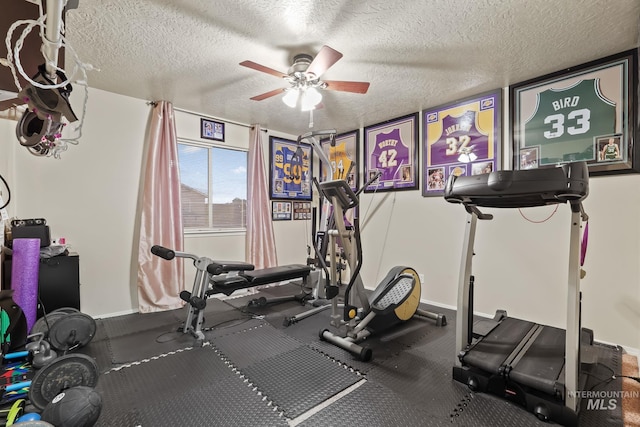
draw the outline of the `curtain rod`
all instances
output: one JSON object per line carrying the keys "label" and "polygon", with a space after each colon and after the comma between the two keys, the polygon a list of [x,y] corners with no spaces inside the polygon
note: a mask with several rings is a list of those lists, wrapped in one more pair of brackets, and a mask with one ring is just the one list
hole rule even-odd
{"label": "curtain rod", "polygon": [[[252,129],[254,126],[248,124],[237,122],[208,115],[180,108],[174,107],[174,111],[176,111],[201,117],[209,118],[215,120],[223,121],[223,122],[232,124]],[[155,101],[149,101],[148,104],[155,106],[157,102]],[[269,130],[261,127],[260,130],[266,133]]]}

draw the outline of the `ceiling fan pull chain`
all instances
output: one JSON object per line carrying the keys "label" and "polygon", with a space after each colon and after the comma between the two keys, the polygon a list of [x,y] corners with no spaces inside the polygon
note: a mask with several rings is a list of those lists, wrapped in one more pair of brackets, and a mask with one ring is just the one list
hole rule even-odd
{"label": "ceiling fan pull chain", "polygon": [[310,117],[309,122],[309,128],[313,128],[314,124],[313,119],[313,113],[314,109],[310,109],[312,110],[309,110]]}

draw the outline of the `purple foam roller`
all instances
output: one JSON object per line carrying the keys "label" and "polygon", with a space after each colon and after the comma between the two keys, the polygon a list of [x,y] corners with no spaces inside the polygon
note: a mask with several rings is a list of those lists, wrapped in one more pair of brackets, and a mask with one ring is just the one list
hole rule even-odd
{"label": "purple foam roller", "polygon": [[13,300],[18,304],[25,314],[27,323],[27,330],[30,331],[37,318],[38,281],[39,277],[40,245],[40,239],[26,239],[18,238],[13,240],[12,272],[11,275],[11,287],[14,291]]}

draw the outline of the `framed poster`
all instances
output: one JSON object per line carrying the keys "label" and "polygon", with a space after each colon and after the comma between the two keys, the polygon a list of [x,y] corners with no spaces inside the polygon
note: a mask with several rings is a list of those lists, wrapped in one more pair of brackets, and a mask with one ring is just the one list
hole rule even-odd
{"label": "framed poster", "polygon": [[365,193],[377,191],[410,190],[418,188],[418,113],[408,115],[364,128],[364,167],[363,186],[374,176],[379,175],[377,179],[364,189]]}
{"label": "framed poster", "polygon": [[291,220],[292,216],[292,202],[288,201],[272,201],[272,220],[274,221],[287,220]]}
{"label": "framed poster", "polygon": [[206,139],[219,141],[224,142],[225,140],[225,127],[224,123],[211,120],[203,118],[201,118],[201,138]]}
{"label": "framed poster", "polygon": [[312,146],[281,138],[270,136],[270,178],[269,182],[271,199],[280,199],[311,200],[312,198],[313,155]]}
{"label": "framed poster", "polygon": [[424,161],[422,181],[422,196],[443,196],[446,181],[450,175],[474,175],[490,172],[500,167],[501,127],[501,89],[488,92],[424,111],[423,119]]}
{"label": "framed poster", "polygon": [[574,161],[586,161],[591,175],[598,175],[640,172],[639,156],[635,149],[635,133],[638,123],[636,107],[637,87],[637,50],[633,49],[564,70],[510,86],[511,123],[513,148],[513,169],[525,169],[551,167]]}
{"label": "framed poster", "polygon": [[[333,141],[327,138],[320,140],[321,146],[331,163],[329,171],[329,165],[321,164],[321,174],[320,181],[343,179],[347,181],[350,187],[356,192],[359,187],[359,166],[357,163],[359,156],[359,130],[356,130],[335,136]],[[332,176],[329,176],[331,171],[333,171]]]}

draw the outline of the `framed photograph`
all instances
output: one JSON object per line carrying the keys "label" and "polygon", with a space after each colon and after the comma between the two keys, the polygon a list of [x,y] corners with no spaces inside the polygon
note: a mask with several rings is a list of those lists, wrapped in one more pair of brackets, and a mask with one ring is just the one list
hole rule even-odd
{"label": "framed photograph", "polygon": [[357,163],[359,156],[359,131],[357,130],[335,136],[333,141],[327,138],[320,140],[321,146],[331,163],[331,165],[326,165],[321,163],[321,174],[320,181],[343,179],[347,181],[350,187],[356,192],[359,187],[359,166]]}
{"label": "framed photograph", "polygon": [[637,50],[634,49],[510,86],[511,123],[513,148],[513,169],[523,169],[553,167],[567,162],[584,161],[588,163],[590,175],[601,175],[640,172],[639,154],[635,148],[635,131],[638,125],[636,101],[638,80],[637,73]]}
{"label": "framed photograph", "polygon": [[313,153],[312,148],[309,144],[304,144],[282,138],[270,136],[270,178],[269,183],[271,199],[312,200]]}
{"label": "framed photograph", "polygon": [[501,113],[501,89],[485,93],[426,110],[423,116],[423,134],[424,148],[422,186],[422,196],[443,196],[446,181],[450,175],[473,175],[491,172],[500,168],[500,156],[502,140]]}
{"label": "framed photograph", "polygon": [[364,128],[364,169],[363,184],[377,176],[375,180],[364,189],[364,193],[380,191],[414,190],[418,188],[418,113],[408,115]]}
{"label": "framed photograph", "polygon": [[201,118],[201,138],[206,139],[224,142],[225,140],[225,125],[224,123],[211,120],[203,118]]}
{"label": "framed photograph", "polygon": [[293,220],[307,220],[311,219],[311,202],[293,202]]}
{"label": "framed photograph", "polygon": [[272,221],[288,220],[292,220],[292,202],[286,201],[272,201]]}

